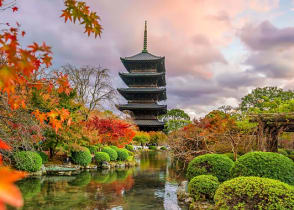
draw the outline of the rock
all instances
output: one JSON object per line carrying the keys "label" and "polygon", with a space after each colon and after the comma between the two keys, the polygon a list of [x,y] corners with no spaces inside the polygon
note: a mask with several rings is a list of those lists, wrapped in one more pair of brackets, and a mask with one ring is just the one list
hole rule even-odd
{"label": "rock", "polygon": [[103,162],[101,166],[102,169],[110,169],[111,167],[109,163],[107,162]]}

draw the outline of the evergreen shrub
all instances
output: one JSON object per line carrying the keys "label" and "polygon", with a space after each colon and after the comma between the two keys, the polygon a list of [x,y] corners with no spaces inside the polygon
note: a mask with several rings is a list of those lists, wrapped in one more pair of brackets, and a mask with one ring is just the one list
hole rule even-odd
{"label": "evergreen shrub", "polygon": [[164,146],[163,146],[159,149],[162,150],[166,150],[168,149]]}
{"label": "evergreen shrub", "polygon": [[278,153],[283,155],[288,156],[288,154],[286,150],[282,149],[278,149]]}
{"label": "evergreen shrub", "polygon": [[232,177],[245,176],[254,176],[261,177],[270,178],[282,181],[289,184],[294,184],[294,164],[292,160],[285,156],[277,153],[267,152],[251,152],[242,156],[236,161],[234,166],[231,171]]}
{"label": "evergreen shrub", "polygon": [[89,149],[84,147],[84,148],[81,149],[83,150],[77,151],[72,152],[72,159],[75,164],[83,166],[86,166],[90,164],[92,160],[92,157],[90,152]]}
{"label": "evergreen shrub", "polygon": [[110,160],[112,161],[116,161],[118,157],[118,155],[116,151],[117,150],[115,150],[110,147],[105,147],[100,151],[103,152],[108,153],[109,157],[110,155]]}
{"label": "evergreen shrub", "polygon": [[98,146],[94,146],[90,145],[92,146],[87,146],[87,147],[89,150],[91,154],[96,154],[94,153],[98,152],[99,148]]}
{"label": "evergreen shrub", "polygon": [[286,209],[294,209],[294,187],[280,181],[267,178],[253,177],[238,177],[233,179],[226,181],[220,185],[215,194],[214,199],[216,205],[216,209]]}
{"label": "evergreen shrub", "polygon": [[155,146],[149,146],[149,149],[152,150],[157,150],[157,147]]}
{"label": "evergreen shrub", "polygon": [[117,152],[118,156],[117,160],[124,161],[126,161],[128,159],[129,155],[128,150],[126,149],[118,149]]}
{"label": "evergreen shrub", "polygon": [[[234,157],[234,153],[225,153],[222,155],[225,155],[231,159],[231,160],[235,161]],[[241,156],[237,155],[237,159]]]}
{"label": "evergreen shrub", "polygon": [[15,166],[17,169],[30,172],[35,172],[40,170],[42,165],[42,159],[40,155],[36,152],[28,151],[20,151],[22,152],[17,152],[14,154]]}
{"label": "evergreen shrub", "polygon": [[214,196],[215,192],[220,184],[217,177],[210,175],[200,175],[191,179],[191,180],[188,185],[188,191],[191,197],[192,197],[197,201],[213,201]]}
{"label": "evergreen shrub", "polygon": [[224,155],[220,154],[206,154],[194,158],[189,164],[187,170],[187,174],[186,174],[188,179],[191,180],[193,177],[201,175],[212,175],[217,177],[220,182],[227,180],[230,176],[230,171],[234,164],[234,163],[231,159]]}
{"label": "evergreen shrub", "polygon": [[130,151],[133,152],[134,150],[134,149],[133,145],[125,145],[125,148]]}
{"label": "evergreen shrub", "polygon": [[104,152],[96,152],[95,154],[95,158],[94,156],[96,163],[101,164],[104,162],[108,162],[110,161],[110,157],[108,153]]}
{"label": "evergreen shrub", "polygon": [[38,151],[38,153],[42,159],[42,163],[44,164],[47,163],[49,158],[47,154],[42,151]]}

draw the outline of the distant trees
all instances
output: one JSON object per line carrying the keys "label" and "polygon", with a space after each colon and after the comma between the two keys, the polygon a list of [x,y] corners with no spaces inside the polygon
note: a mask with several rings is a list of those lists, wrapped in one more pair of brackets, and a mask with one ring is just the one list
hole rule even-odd
{"label": "distant trees", "polygon": [[77,102],[86,105],[88,109],[84,111],[84,115],[86,119],[88,119],[90,112],[97,108],[101,108],[101,104],[108,102],[112,102],[116,94],[116,90],[112,86],[110,77],[109,70],[104,68],[98,67],[87,66],[83,67],[77,67],[68,64],[62,67],[62,72],[68,75],[69,80],[71,84],[75,88],[77,95]]}
{"label": "distant trees", "polygon": [[164,131],[165,133],[169,133],[173,131],[177,130],[191,123],[189,115],[182,110],[180,109],[172,109],[167,111],[167,114],[159,116],[159,120],[165,122],[165,126]]}

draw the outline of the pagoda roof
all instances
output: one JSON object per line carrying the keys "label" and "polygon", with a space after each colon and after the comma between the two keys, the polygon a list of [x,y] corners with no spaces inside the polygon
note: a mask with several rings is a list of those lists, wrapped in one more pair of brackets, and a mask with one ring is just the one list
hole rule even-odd
{"label": "pagoda roof", "polygon": [[167,105],[161,105],[153,103],[151,104],[132,103],[128,103],[130,104],[120,104],[119,107],[120,110],[154,110],[167,109]]}
{"label": "pagoda roof", "polygon": [[165,92],[166,90],[166,88],[145,87],[143,88],[118,88],[118,91],[121,92],[131,92],[146,93],[156,93]]}
{"label": "pagoda roof", "polygon": [[155,127],[160,126],[158,127],[164,126],[165,123],[163,122],[161,122],[157,120],[134,120],[135,124],[137,124],[139,126],[149,126],[153,127],[157,126]]}
{"label": "pagoda roof", "polygon": [[125,83],[129,86],[141,84],[155,84],[158,86],[164,86],[166,85],[165,74],[164,72],[159,73],[153,72],[140,72],[136,73],[119,73],[120,76]]}
{"label": "pagoda roof", "polygon": [[121,58],[122,61],[155,61],[164,59],[164,57],[158,56],[156,56],[148,52],[143,52],[139,53],[135,55],[128,57]]}
{"label": "pagoda roof", "polygon": [[144,72],[128,73],[123,73],[119,72],[119,76],[120,75],[128,77],[156,77],[163,76],[166,74],[163,72],[158,73],[156,72]]}

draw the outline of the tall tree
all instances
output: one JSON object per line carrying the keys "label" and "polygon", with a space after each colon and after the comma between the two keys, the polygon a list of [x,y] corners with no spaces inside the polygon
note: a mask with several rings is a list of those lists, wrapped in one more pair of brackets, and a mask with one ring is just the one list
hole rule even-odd
{"label": "tall tree", "polygon": [[77,99],[79,103],[84,104],[89,108],[84,111],[85,118],[88,119],[90,112],[99,107],[100,109],[102,104],[108,102],[112,102],[116,94],[116,90],[112,86],[110,77],[109,70],[104,68],[87,66],[79,68],[69,64],[62,67],[62,71],[67,74],[71,84],[75,89],[77,93]]}
{"label": "tall tree", "polygon": [[165,127],[164,131],[165,133],[169,133],[173,131],[177,130],[191,123],[189,115],[182,110],[180,109],[172,109],[167,111],[167,114],[159,116],[159,120],[165,122]]}
{"label": "tall tree", "polygon": [[245,96],[240,100],[242,100],[240,106],[241,111],[246,112],[250,111],[251,112],[266,112],[276,108],[278,106],[285,101],[292,99],[294,99],[294,91],[290,90],[286,91],[280,88],[274,87],[265,87],[263,88],[258,88],[254,89],[251,93]]}

